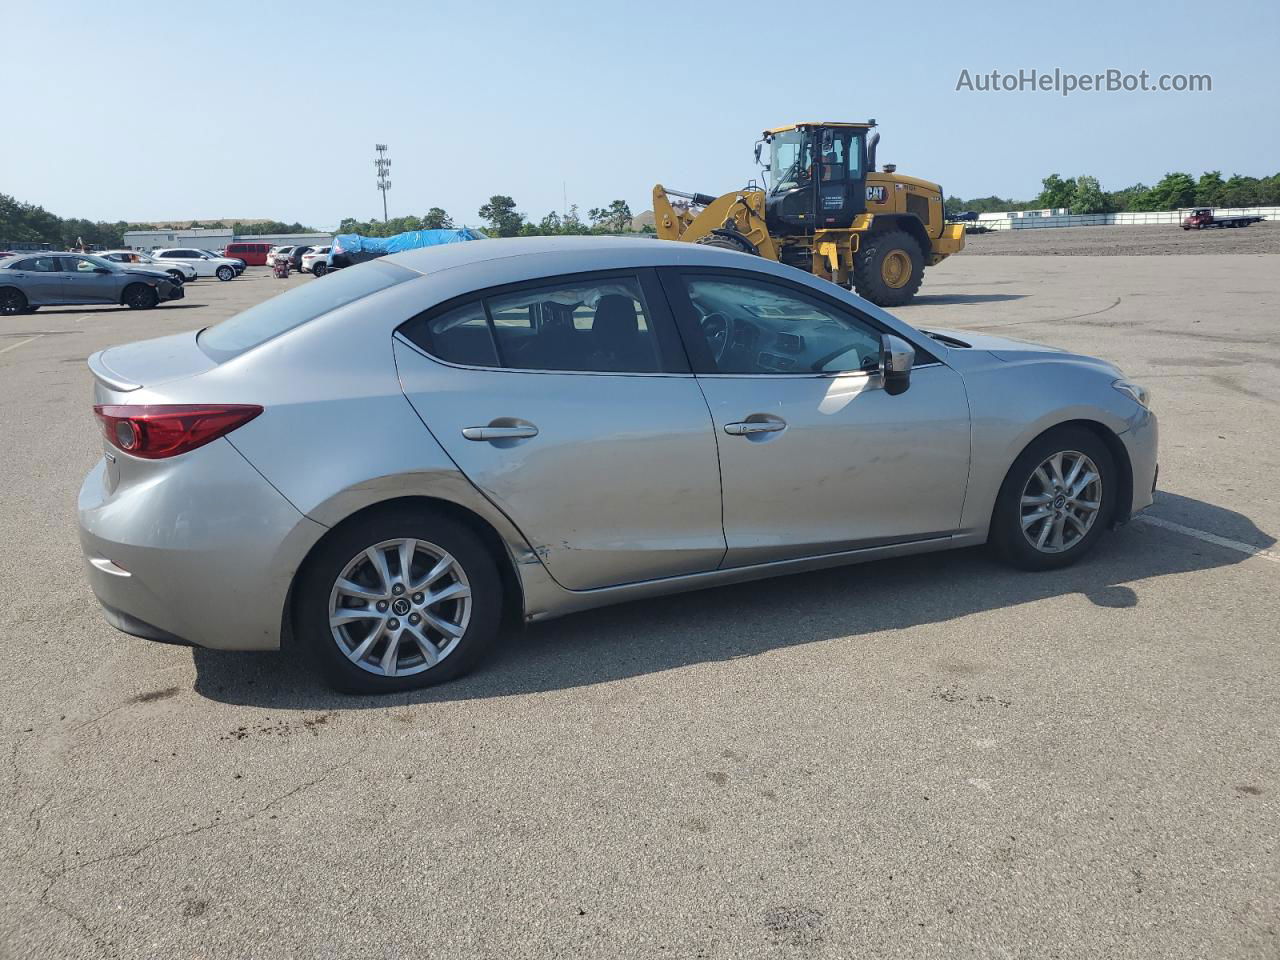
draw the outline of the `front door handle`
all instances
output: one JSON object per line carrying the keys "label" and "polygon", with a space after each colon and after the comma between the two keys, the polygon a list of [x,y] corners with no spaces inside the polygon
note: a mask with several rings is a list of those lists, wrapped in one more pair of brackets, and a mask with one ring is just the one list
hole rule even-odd
{"label": "front door handle", "polygon": [[474,441],[487,441],[531,438],[538,435],[538,428],[532,424],[501,426],[492,425],[468,427],[462,429],[462,434],[466,439]]}
{"label": "front door handle", "polygon": [[769,419],[751,420],[727,423],[723,427],[725,433],[734,436],[745,436],[782,431],[788,426],[785,421],[780,418],[770,417]]}

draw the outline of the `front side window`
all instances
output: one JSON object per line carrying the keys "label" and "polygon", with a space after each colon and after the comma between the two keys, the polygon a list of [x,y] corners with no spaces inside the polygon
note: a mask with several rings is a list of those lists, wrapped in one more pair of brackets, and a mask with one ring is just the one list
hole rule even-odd
{"label": "front side window", "polygon": [[879,363],[880,333],[853,315],[782,286],[752,279],[685,276],[684,280],[696,327],[710,356],[713,372],[728,374],[815,374],[876,370]]}
{"label": "front side window", "polygon": [[640,285],[635,277],[617,277],[586,281],[570,281],[489,296],[431,318],[417,317],[405,326],[403,333],[427,352],[446,362],[524,370],[611,373],[648,373],[662,370],[660,348]]}
{"label": "front side window", "polygon": [[111,268],[111,264],[107,261],[82,257],[63,257],[64,271],[80,274],[90,274],[99,268]]}

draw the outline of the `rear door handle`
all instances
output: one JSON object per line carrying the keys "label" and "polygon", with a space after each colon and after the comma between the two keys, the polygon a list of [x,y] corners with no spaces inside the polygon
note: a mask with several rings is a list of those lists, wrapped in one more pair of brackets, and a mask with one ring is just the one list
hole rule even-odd
{"label": "rear door handle", "polygon": [[466,439],[474,441],[489,441],[511,439],[524,439],[538,436],[538,428],[531,424],[513,426],[478,426],[463,428],[461,433]]}
{"label": "rear door handle", "polygon": [[765,433],[777,432],[785,429],[787,425],[785,421],[779,418],[771,418],[766,420],[754,420],[726,423],[723,428],[725,433],[734,436],[746,436]]}

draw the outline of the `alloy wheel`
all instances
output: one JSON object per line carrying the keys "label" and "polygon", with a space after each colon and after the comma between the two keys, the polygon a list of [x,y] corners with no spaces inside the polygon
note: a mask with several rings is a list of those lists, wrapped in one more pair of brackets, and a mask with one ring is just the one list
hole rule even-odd
{"label": "alloy wheel", "polygon": [[1045,459],[1032,473],[1023,489],[1020,502],[1021,529],[1024,537],[1039,552],[1053,554],[1066,552],[1082,541],[1096,523],[1102,503],[1102,475],[1092,459],[1079,451],[1061,451]]}
{"label": "alloy wheel", "polygon": [[471,587],[462,565],[444,549],[423,539],[404,538],[385,540],[368,548],[349,561],[334,582],[329,597],[329,625],[333,639],[344,656],[365,671],[388,677],[401,677],[420,673],[437,665],[455,650],[470,624],[472,608]]}

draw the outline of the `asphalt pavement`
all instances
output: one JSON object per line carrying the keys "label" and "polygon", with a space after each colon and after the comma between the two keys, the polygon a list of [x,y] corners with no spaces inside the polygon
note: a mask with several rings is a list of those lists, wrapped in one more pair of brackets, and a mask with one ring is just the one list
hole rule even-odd
{"label": "asphalt pavement", "polygon": [[82,574],[74,511],[80,481],[101,453],[85,357],[106,345],[205,326],[292,284],[255,269],[231,283],[197,281],[181,303],[151,311],[67,307],[0,321],[0,626],[8,666],[0,678],[0,955],[6,957],[697,957],[1280,958],[1280,652],[1280,497],[1280,256],[959,257],[930,270],[921,298],[899,314],[916,325],[991,331],[1103,356],[1152,389],[1163,432],[1158,503],[1070,570],[1036,575],[1007,570],[978,549],[850,567],[598,610],[514,632],[478,673],[449,685],[391,699],[336,696],[296,656],[198,651],[125,637],[106,625]]}

